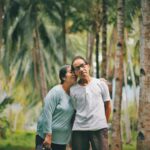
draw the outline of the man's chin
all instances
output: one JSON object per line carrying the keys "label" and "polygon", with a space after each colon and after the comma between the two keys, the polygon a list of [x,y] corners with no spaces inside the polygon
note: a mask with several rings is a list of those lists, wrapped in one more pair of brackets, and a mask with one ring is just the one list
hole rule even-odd
{"label": "man's chin", "polygon": [[80,77],[80,79],[85,79],[87,76],[87,74],[82,74]]}

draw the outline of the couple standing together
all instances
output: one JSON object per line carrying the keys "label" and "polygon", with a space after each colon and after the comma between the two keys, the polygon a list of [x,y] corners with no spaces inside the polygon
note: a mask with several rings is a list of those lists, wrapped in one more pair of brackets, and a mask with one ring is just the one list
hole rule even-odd
{"label": "couple standing together", "polygon": [[48,149],[57,150],[66,150],[66,146],[70,141],[72,150],[89,150],[90,144],[93,150],[108,150],[108,127],[107,122],[109,118],[111,110],[110,100],[110,96],[107,84],[103,81],[99,79],[94,78],[90,76],[90,67],[87,61],[81,56],[76,56],[72,62],[72,66],[66,65],[61,68],[59,72],[59,77],[61,81],[61,84],[55,86],[50,90],[45,98],[44,103],[44,107],[42,113],[39,118],[37,127],[36,144],[36,150],[43,146]]}

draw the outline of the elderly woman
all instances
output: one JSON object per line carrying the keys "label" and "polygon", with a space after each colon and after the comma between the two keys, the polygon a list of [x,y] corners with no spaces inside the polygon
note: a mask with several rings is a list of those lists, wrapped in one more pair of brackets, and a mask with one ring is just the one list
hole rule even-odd
{"label": "elderly woman", "polygon": [[70,65],[66,65],[62,67],[61,68],[59,72],[59,77],[61,81],[61,84],[55,86],[50,90],[45,98],[43,111],[42,112],[39,118],[37,126],[36,145],[36,150],[41,149],[44,147],[48,149],[52,148],[52,150],[64,150],[66,149],[66,145],[69,143],[71,134],[71,121],[74,111],[74,110],[71,103],[71,98],[69,95],[70,87],[76,82],[76,78],[74,74],[72,73]]}

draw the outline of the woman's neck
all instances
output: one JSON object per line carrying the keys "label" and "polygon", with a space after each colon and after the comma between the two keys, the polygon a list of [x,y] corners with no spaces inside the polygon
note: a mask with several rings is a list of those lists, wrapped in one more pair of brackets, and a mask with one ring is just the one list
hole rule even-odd
{"label": "woman's neck", "polygon": [[64,83],[63,82],[62,87],[67,94],[69,94],[70,90],[70,85],[68,85]]}

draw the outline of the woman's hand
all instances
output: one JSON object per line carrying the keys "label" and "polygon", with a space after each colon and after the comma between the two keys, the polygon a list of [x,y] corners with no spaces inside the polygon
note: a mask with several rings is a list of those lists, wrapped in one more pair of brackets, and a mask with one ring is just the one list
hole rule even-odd
{"label": "woman's hand", "polygon": [[50,148],[51,147],[52,135],[50,134],[46,134],[43,144],[46,148]]}

